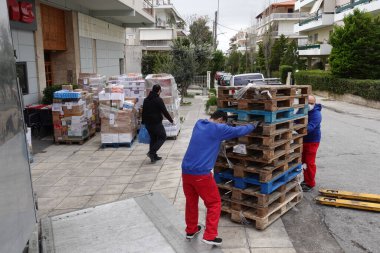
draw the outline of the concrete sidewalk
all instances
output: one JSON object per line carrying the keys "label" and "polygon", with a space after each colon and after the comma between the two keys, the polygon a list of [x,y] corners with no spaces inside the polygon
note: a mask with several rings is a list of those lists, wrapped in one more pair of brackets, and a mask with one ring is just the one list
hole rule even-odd
{"label": "concrete sidewalk", "polygon": [[[100,134],[83,145],[53,145],[45,149],[43,153],[36,154],[32,166],[33,188],[37,192],[39,208],[38,217],[51,216],[115,201],[145,194],[149,192],[159,192],[166,196],[184,216],[185,204],[185,198],[182,190],[181,177],[181,162],[191,136],[193,126],[198,119],[208,117],[204,112],[204,98],[197,97],[193,99],[189,99],[193,105],[181,107],[181,116],[185,118],[182,128],[177,140],[168,140],[158,153],[164,158],[155,164],[151,164],[147,157],[148,145],[134,143],[132,148],[112,148],[100,149]],[[219,225],[219,234],[224,240],[222,248],[224,252],[245,253],[262,253],[266,252],[277,253],[292,253],[296,252],[280,219],[264,231],[258,231],[251,226],[234,223],[226,216],[222,216]],[[200,213],[200,223],[205,224],[205,208],[203,203],[199,203]]]}

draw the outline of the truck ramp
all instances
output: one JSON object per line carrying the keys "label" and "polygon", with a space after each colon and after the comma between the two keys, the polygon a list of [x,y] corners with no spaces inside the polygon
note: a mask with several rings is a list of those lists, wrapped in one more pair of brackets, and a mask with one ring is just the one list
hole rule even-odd
{"label": "truck ramp", "polygon": [[160,193],[151,193],[142,196],[89,208],[43,219],[41,222],[42,243],[41,247],[43,253],[81,253],[92,252],[127,253],[131,252],[136,253],[144,253],[148,252],[163,253],[172,253],[176,252],[181,253],[204,253],[208,252],[217,253],[222,252],[220,248],[207,245],[201,242],[202,237],[202,233],[190,241],[185,238],[185,226],[184,219],[167,200]]}

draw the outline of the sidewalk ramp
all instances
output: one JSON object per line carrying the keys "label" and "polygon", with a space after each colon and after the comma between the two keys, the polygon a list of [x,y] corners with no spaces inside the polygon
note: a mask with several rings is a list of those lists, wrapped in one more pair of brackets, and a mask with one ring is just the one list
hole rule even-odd
{"label": "sidewalk ramp", "polygon": [[41,222],[42,244],[42,251],[48,253],[80,253],[93,252],[100,253],[104,252],[111,253],[151,253],[205,253],[207,252],[218,253],[222,252],[220,248],[210,246],[201,242],[202,234],[190,241],[185,238],[185,228],[184,219],[172,205],[160,193],[151,193],[142,196],[89,208],[43,219]]}

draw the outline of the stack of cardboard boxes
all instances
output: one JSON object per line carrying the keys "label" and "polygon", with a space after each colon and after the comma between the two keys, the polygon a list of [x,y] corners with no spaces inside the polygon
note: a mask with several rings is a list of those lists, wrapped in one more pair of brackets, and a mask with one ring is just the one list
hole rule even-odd
{"label": "stack of cardboard boxes", "polygon": [[135,108],[135,100],[131,99],[125,99],[124,87],[120,85],[113,85],[111,84],[99,93],[99,100],[100,106],[99,106],[101,126],[101,141],[102,145],[113,144],[124,144],[131,145],[136,135],[137,129],[137,112]]}
{"label": "stack of cardboard boxes", "polygon": [[142,75],[133,74],[129,74],[127,75],[123,75],[110,77],[109,83],[123,86],[124,90],[125,97],[128,98],[136,99],[136,109],[139,109],[143,104],[144,99],[146,95],[145,90],[146,90],[145,85],[145,81],[142,77]]}
{"label": "stack of cardboard boxes", "polygon": [[87,139],[95,134],[95,109],[93,101],[93,94],[80,90],[73,91],[72,85],[63,85],[62,90],[54,93],[54,98],[52,108],[54,131],[54,138],[56,143],[77,143],[82,144]]}
{"label": "stack of cardboard boxes", "polygon": [[100,131],[100,127],[99,106],[99,102],[98,95],[104,88],[106,84],[106,76],[95,74],[97,73],[80,73],[79,76],[78,80],[78,84],[80,88],[93,94],[94,110],[95,112],[96,128],[99,132]]}
{"label": "stack of cardboard boxes", "polygon": [[163,124],[165,128],[168,137],[174,137],[178,136],[180,129],[180,119],[179,114],[180,98],[179,100],[177,85],[173,76],[168,74],[153,74],[147,76],[145,80],[146,86],[146,94],[149,94],[152,89],[153,85],[158,84],[161,86],[161,92],[160,96],[163,100],[168,111],[174,120],[174,124],[171,124],[168,120],[164,119]]}

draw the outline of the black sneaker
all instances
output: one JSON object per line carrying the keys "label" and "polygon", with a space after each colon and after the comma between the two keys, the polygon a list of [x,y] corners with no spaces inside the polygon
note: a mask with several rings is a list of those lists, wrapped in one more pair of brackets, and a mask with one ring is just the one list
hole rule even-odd
{"label": "black sneaker", "polygon": [[314,188],[312,187],[311,187],[305,184],[301,185],[301,187],[304,193],[305,192],[309,192]]}
{"label": "black sneaker", "polygon": [[150,159],[152,164],[154,164],[156,161],[155,156],[149,153],[147,155]]}
{"label": "black sneaker", "polygon": [[203,239],[202,242],[203,242],[210,245],[220,246],[222,244],[222,240],[221,238],[217,238],[217,237],[213,240],[209,240]]}
{"label": "black sneaker", "polygon": [[198,231],[196,232],[191,234],[187,233],[186,236],[187,239],[191,239],[194,238],[195,235],[201,232],[202,228],[199,224],[198,227],[197,225]]}
{"label": "black sneaker", "polygon": [[158,161],[162,159],[162,157],[161,157],[156,154],[154,157],[156,161]]}

